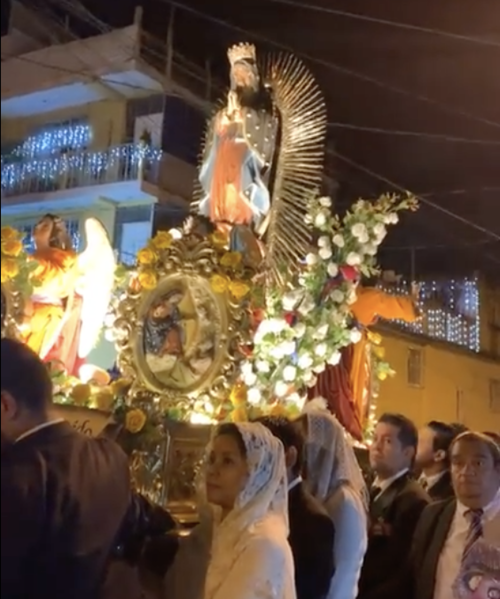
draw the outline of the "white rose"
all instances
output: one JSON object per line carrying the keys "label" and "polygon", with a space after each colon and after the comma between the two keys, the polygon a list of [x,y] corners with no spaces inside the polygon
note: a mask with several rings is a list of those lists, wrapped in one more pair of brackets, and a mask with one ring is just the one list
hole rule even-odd
{"label": "white rose", "polygon": [[350,339],[351,343],[355,344],[359,342],[360,341],[362,337],[362,333],[357,329],[351,329],[350,334]]}
{"label": "white rose", "polygon": [[325,196],[325,197],[320,198],[319,201],[320,205],[327,208],[331,207],[332,203],[330,198]]}
{"label": "white rose", "polygon": [[306,331],[306,327],[304,323],[299,322],[295,324],[294,328],[295,336],[298,338],[302,338],[304,335]]}
{"label": "white rose", "polygon": [[305,384],[309,387],[314,387],[317,381],[317,378],[311,370],[309,370],[303,374],[302,378]]}
{"label": "white rose", "polygon": [[316,216],[314,220],[314,226],[318,228],[324,227],[326,225],[327,219],[327,218],[324,212],[319,212]]}
{"label": "white rose", "polygon": [[283,370],[283,380],[287,382],[291,382],[295,381],[297,374],[296,368],[292,365],[287,365]]}
{"label": "white rose", "polygon": [[311,215],[307,213],[304,217],[304,220],[306,224],[311,224],[313,219]]}
{"label": "white rose", "polygon": [[386,214],[384,218],[384,223],[387,224],[396,224],[399,222],[399,218],[397,213],[388,213],[390,214]]}
{"label": "white rose", "polygon": [[335,277],[338,275],[339,269],[337,264],[333,262],[330,262],[327,267],[327,272],[330,277]]}
{"label": "white rose", "polygon": [[332,257],[332,251],[330,247],[326,247],[321,247],[318,252],[321,259],[326,261]]}
{"label": "white rose", "polygon": [[316,374],[320,374],[325,371],[326,365],[324,361],[322,361],[322,362],[318,364],[313,368],[313,372]]}
{"label": "white rose", "polygon": [[275,386],[274,388],[274,392],[276,396],[280,398],[285,396],[288,393],[289,387],[284,381],[278,381]]}
{"label": "white rose", "polygon": [[247,395],[247,399],[250,404],[255,405],[259,403],[261,399],[261,394],[259,389],[255,387],[253,387],[248,390]]}
{"label": "white rose", "polygon": [[330,295],[331,300],[336,303],[341,303],[345,300],[345,296],[343,292],[338,289],[334,289]]}
{"label": "white rose", "polygon": [[264,360],[260,360],[256,362],[256,367],[259,372],[264,373],[269,373],[270,371],[270,366],[268,362]]}
{"label": "white rose", "polygon": [[321,340],[325,338],[328,332],[329,328],[328,324],[325,324],[321,326],[315,331],[313,336],[315,340]]}
{"label": "white rose", "polygon": [[315,266],[318,262],[318,255],[314,253],[308,253],[306,257],[306,264],[311,267],[311,266]]}
{"label": "white rose", "polygon": [[346,299],[346,303],[349,305],[351,305],[356,302],[357,298],[357,294],[355,289],[353,287],[348,293]]}
{"label": "white rose", "polygon": [[335,365],[339,364],[341,357],[341,353],[338,351],[334,351],[330,356],[327,361],[329,365],[335,366]]}
{"label": "white rose", "polygon": [[294,310],[298,303],[300,302],[304,295],[304,292],[301,290],[294,290],[286,293],[283,297],[282,301],[283,309],[286,311],[290,311]]}
{"label": "white rose", "polygon": [[376,245],[372,243],[369,243],[364,246],[364,251],[367,255],[371,256],[375,256],[377,253],[377,249]]}
{"label": "white rose", "polygon": [[336,234],[332,239],[333,244],[340,248],[343,248],[345,244],[345,242],[343,236],[340,234]]}
{"label": "white rose", "polygon": [[313,359],[309,353],[305,353],[301,355],[300,354],[298,361],[298,365],[301,370],[306,370],[310,369],[313,363]]}
{"label": "white rose", "polygon": [[330,238],[327,236],[320,236],[317,243],[318,247],[329,247],[330,245]]}
{"label": "white rose", "polygon": [[346,263],[351,266],[356,266],[361,264],[361,258],[359,254],[355,252],[349,252],[349,253],[346,258]]}
{"label": "white rose", "polygon": [[382,223],[378,223],[374,226],[373,231],[374,233],[377,238],[377,239],[381,240],[385,238],[387,232],[386,229],[385,225]]}
{"label": "white rose", "polygon": [[283,351],[286,356],[290,356],[294,354],[296,350],[296,345],[295,341],[291,340],[290,341],[286,341],[282,343]]}
{"label": "white rose", "polygon": [[279,345],[274,346],[269,350],[269,354],[274,360],[279,361],[281,360],[287,355],[285,349],[284,351],[283,343]]}
{"label": "white rose", "polygon": [[252,371],[244,374],[243,373],[243,378],[244,382],[248,387],[252,387],[257,382],[257,378],[256,374]]}
{"label": "white rose", "polygon": [[320,357],[320,358],[325,356],[327,352],[327,348],[328,350],[326,343],[320,343],[315,347],[314,351],[317,356]]}
{"label": "white rose", "polygon": [[315,308],[315,303],[313,298],[309,295],[307,296],[306,296],[298,307],[298,309],[299,313],[303,315],[307,314],[312,310]]}
{"label": "white rose", "polygon": [[352,226],[351,231],[352,235],[358,239],[363,238],[368,236],[368,232],[366,226],[362,223],[357,223]]}

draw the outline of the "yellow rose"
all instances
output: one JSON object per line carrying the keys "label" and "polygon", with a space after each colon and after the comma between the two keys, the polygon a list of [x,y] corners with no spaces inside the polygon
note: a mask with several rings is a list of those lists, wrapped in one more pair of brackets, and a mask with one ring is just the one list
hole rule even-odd
{"label": "yellow rose", "polygon": [[286,417],[287,415],[287,411],[283,404],[279,403],[276,403],[272,408],[270,411],[270,415],[276,417]]}
{"label": "yellow rose", "polygon": [[151,270],[146,270],[139,273],[138,277],[138,281],[143,290],[153,290],[156,288],[158,280],[155,272]]}
{"label": "yellow rose", "polygon": [[146,414],[142,410],[138,409],[132,409],[126,414],[125,421],[125,427],[127,431],[133,434],[139,433],[144,427],[146,423],[147,419]]}
{"label": "yellow rose", "polygon": [[246,387],[242,384],[237,384],[232,390],[230,396],[230,400],[233,406],[237,408],[245,405],[247,400],[247,391]]}
{"label": "yellow rose", "polygon": [[220,231],[216,231],[210,235],[209,239],[211,243],[215,248],[220,249],[225,248],[228,244],[228,235]]}
{"label": "yellow rose", "polygon": [[240,263],[241,265],[242,257],[239,252],[226,252],[221,258],[220,263],[222,267],[235,269]]}
{"label": "yellow rose", "polygon": [[376,357],[381,360],[383,360],[385,357],[385,348],[380,346],[377,346],[373,348],[373,352]]}
{"label": "yellow rose", "polygon": [[2,277],[2,281],[5,282],[3,279],[9,280],[15,277],[19,274],[19,266],[16,260],[11,258],[6,259],[2,260],[1,265]]}
{"label": "yellow rose", "polygon": [[238,422],[244,422],[248,420],[246,409],[243,407],[239,407],[237,408],[231,412],[231,421],[235,423]]}
{"label": "yellow rose", "polygon": [[388,375],[387,374],[385,371],[381,371],[383,372],[379,372],[377,376],[380,381],[382,381],[386,380]]}
{"label": "yellow rose", "polygon": [[229,290],[232,295],[235,299],[240,300],[246,296],[250,292],[250,287],[246,284],[242,282],[238,281],[231,281],[229,284]]}
{"label": "yellow rose", "polygon": [[171,247],[173,241],[173,237],[169,232],[165,231],[161,231],[153,238],[152,243],[156,249],[162,250],[167,249]]}
{"label": "yellow rose", "polygon": [[1,241],[3,242],[8,240],[17,239],[20,237],[19,232],[11,227],[7,226],[5,226],[1,228]]}
{"label": "yellow rose", "polygon": [[91,393],[91,389],[90,385],[86,384],[77,384],[71,389],[70,396],[76,405],[82,405],[86,403],[90,399]]}
{"label": "yellow rose", "polygon": [[157,259],[156,253],[150,248],[147,247],[140,250],[137,254],[137,262],[142,265],[150,265],[155,263]]}
{"label": "yellow rose", "polygon": [[229,282],[227,278],[221,275],[216,274],[211,277],[210,281],[211,287],[215,293],[221,294],[227,291]]}
{"label": "yellow rose", "polygon": [[113,403],[115,399],[115,395],[111,387],[106,387],[101,389],[95,394],[93,398],[95,402],[96,407],[101,410],[106,411],[110,411],[112,407]]}
{"label": "yellow rose", "polygon": [[382,341],[382,338],[380,334],[376,333],[370,331],[368,334],[368,338],[371,343],[375,345],[380,345]]}
{"label": "yellow rose", "polygon": [[22,253],[23,247],[22,243],[19,239],[11,238],[13,239],[2,240],[1,247],[1,252],[7,256],[17,257]]}

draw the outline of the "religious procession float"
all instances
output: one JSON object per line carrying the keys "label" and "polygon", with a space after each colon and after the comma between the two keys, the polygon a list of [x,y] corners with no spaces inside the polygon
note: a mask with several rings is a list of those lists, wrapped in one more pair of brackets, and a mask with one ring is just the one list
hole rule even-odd
{"label": "religious procession float", "polygon": [[[265,414],[298,416],[305,402],[321,396],[358,443],[369,433],[370,403],[377,391],[378,381],[392,373],[384,360],[379,336],[369,330],[378,316],[409,321],[418,318],[412,296],[392,297],[365,283],[377,274],[377,250],[400,211],[417,209],[414,197],[383,196],[376,200],[360,200],[341,218],[334,212],[330,198],[320,196],[327,123],[324,99],[310,71],[294,56],[259,58],[255,46],[246,43],[229,48],[230,90],[209,122],[191,215],[180,229],[158,232],[138,254],[135,267],[129,270],[117,264],[106,231],[99,221],[89,217],[85,224],[86,250],[76,254],[61,217],[46,215],[33,230],[34,254],[25,253],[21,233],[5,226],[1,232],[2,335],[21,338],[46,361],[54,379],[56,400],[84,433],[116,434],[130,455],[133,477],[137,488],[187,517],[194,512],[194,480],[211,425],[221,421],[239,421]],[[116,368],[108,373],[87,360],[102,332],[116,344]]]}

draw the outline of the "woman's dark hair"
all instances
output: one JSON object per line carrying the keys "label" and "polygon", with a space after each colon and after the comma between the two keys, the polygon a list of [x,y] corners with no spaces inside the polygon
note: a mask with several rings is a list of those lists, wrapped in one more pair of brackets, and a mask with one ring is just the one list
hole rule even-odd
{"label": "woman's dark hair", "polygon": [[379,418],[378,422],[390,425],[398,429],[398,438],[404,448],[412,447],[416,450],[418,443],[418,431],[414,423],[408,418],[402,414],[390,413],[385,413]]}
{"label": "woman's dark hair", "polygon": [[232,423],[223,423],[217,427],[215,435],[216,438],[222,436],[229,436],[233,438],[236,442],[240,451],[242,456],[246,457],[247,451],[244,441],[243,437],[240,432],[236,424]]}
{"label": "woman's dark hair", "polygon": [[73,250],[73,242],[64,222],[60,217],[49,213],[45,215],[41,220],[46,220],[50,221],[52,225],[52,229],[49,241],[50,247],[68,251]]}
{"label": "woman's dark hair", "polygon": [[262,424],[277,438],[281,441],[286,451],[292,447],[296,448],[297,454],[297,459],[293,469],[295,475],[299,475],[302,471],[303,464],[304,444],[304,440],[299,428],[296,424],[285,418],[268,416],[256,419],[256,421]]}

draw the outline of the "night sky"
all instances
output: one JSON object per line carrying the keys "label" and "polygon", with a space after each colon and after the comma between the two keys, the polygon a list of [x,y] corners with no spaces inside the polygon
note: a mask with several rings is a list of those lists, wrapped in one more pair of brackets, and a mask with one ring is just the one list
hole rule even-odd
{"label": "night sky", "polygon": [[[459,216],[455,219],[426,204],[392,233],[383,261],[407,271],[410,263],[410,247],[416,247],[416,270],[425,271],[437,264],[442,268],[466,270],[478,268],[500,276],[500,55],[500,2],[492,0],[423,0],[408,3],[401,0],[290,0],[290,6],[280,0],[229,1],[181,0],[175,12],[175,49],[201,66],[209,58],[218,79],[227,79],[226,48],[231,42],[254,41],[263,52],[284,44],[303,57],[318,78],[326,96],[330,122],[328,168],[340,183],[339,200],[341,207],[359,195],[369,196],[392,189],[386,179],[415,193],[424,194],[426,199]],[[131,24],[136,4],[143,4],[145,29],[165,39],[172,7],[167,0],[107,0],[83,0],[83,4],[95,15],[115,28]],[[350,18],[308,9],[306,5],[319,6],[495,42],[497,46]],[[213,19],[224,20],[246,31],[242,32],[215,23]],[[462,221],[471,221],[490,232],[480,232]],[[457,139],[477,139],[481,143],[466,143]],[[427,136],[396,134],[413,131]],[[378,132],[359,130],[355,127],[383,130]]]}

